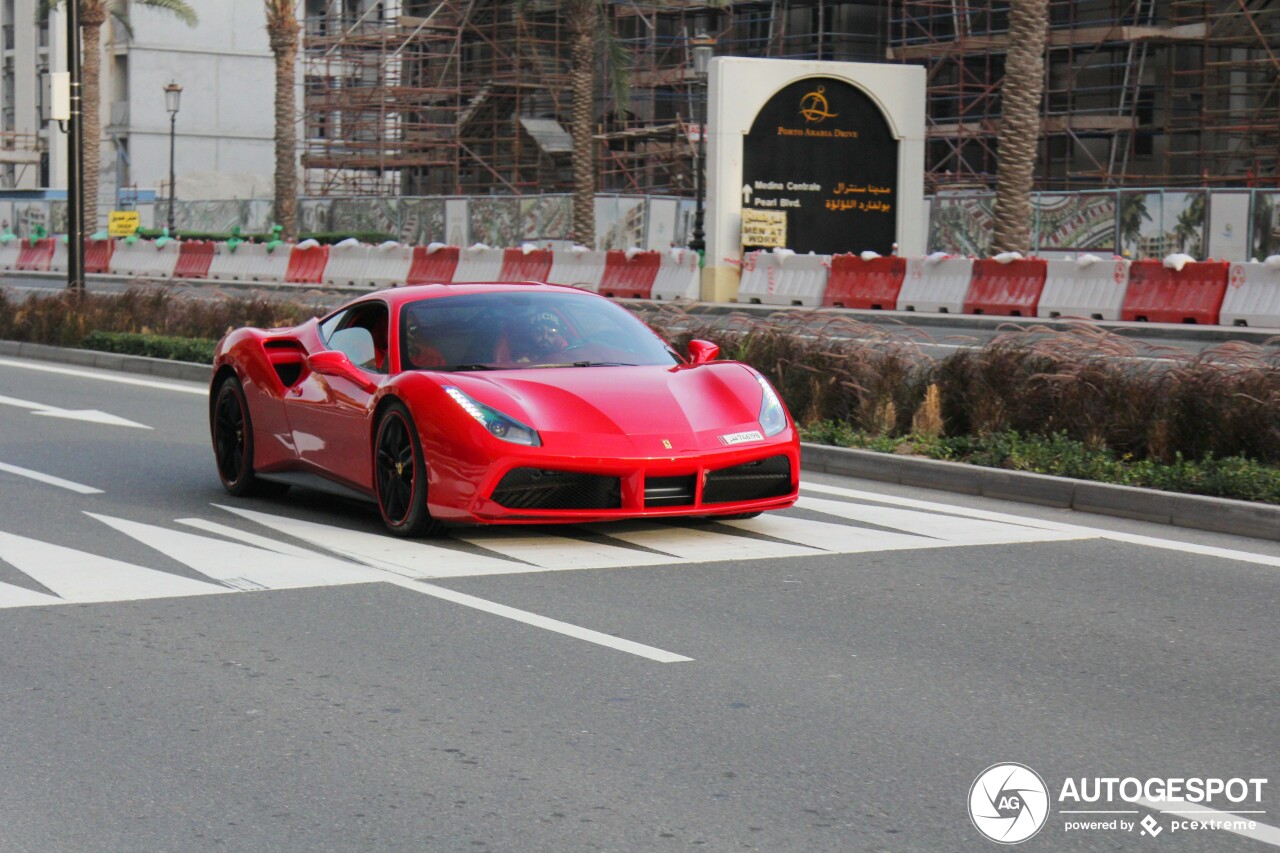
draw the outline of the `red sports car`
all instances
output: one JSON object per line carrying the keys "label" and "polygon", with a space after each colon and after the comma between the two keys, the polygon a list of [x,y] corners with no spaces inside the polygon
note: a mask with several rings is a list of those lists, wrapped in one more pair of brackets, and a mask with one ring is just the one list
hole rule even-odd
{"label": "red sports car", "polygon": [[603,297],[570,287],[532,283],[404,286],[364,296],[324,317],[287,329],[231,331],[217,346],[210,396],[210,424],[219,477],[230,494],[243,495],[284,484],[310,485],[375,501],[390,532],[406,536],[439,534],[447,523],[585,522],[627,518],[678,516],[746,517],[793,504],[798,491],[799,445],[796,427],[775,391],[757,371],[739,362],[715,361],[718,346],[694,340],[685,359],[627,310]]}

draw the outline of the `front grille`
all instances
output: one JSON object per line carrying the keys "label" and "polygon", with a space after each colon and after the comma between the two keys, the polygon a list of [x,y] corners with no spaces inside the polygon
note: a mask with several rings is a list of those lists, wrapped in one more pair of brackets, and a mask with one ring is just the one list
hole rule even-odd
{"label": "front grille", "polygon": [[779,455],[773,457],[741,465],[709,472],[703,487],[703,503],[709,504],[755,500],[788,494],[791,489],[791,466],[789,456]]}
{"label": "front grille", "polygon": [[646,508],[693,505],[695,495],[696,475],[660,477],[646,477],[644,500]]}
{"label": "front grille", "polygon": [[517,468],[506,474],[493,492],[492,500],[509,509],[569,510],[576,509],[621,509],[620,478],[580,473],[529,468]]}

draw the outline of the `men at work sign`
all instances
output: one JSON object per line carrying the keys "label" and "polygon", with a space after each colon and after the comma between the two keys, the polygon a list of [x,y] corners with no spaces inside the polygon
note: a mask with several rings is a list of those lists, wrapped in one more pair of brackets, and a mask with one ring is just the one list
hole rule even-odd
{"label": "men at work sign", "polygon": [[869,96],[849,82],[833,77],[810,77],[787,85],[770,98],[758,113],[744,142],[742,199],[744,216],[750,211],[777,211],[787,213],[788,249],[827,254],[870,250],[888,255],[893,249],[897,211],[898,143],[879,107]]}

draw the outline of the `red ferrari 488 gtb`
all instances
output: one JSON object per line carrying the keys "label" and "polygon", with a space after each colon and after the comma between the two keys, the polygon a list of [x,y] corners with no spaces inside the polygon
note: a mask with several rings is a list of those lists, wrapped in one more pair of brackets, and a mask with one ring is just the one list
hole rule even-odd
{"label": "red ferrari 488 gtb", "polygon": [[217,347],[210,396],[211,433],[219,477],[230,494],[243,495],[283,483],[315,486],[375,501],[390,532],[405,536],[439,534],[447,523],[579,522],[673,516],[745,517],[792,505],[798,494],[799,436],[781,400],[763,376],[743,363],[716,361],[717,346],[694,340],[685,359],[627,310],[598,295],[569,287],[533,284],[413,285],[369,294],[326,316],[288,329],[239,329],[227,335]]}

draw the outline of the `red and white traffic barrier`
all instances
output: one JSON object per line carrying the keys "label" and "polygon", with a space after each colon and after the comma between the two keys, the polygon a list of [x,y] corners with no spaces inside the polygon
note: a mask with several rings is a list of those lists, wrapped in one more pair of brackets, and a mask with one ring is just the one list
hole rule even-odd
{"label": "red and white traffic barrier", "polygon": [[913,258],[908,260],[905,277],[899,293],[897,310],[939,313],[962,313],[972,277],[974,261],[968,258],[946,256],[940,253],[924,258]]}
{"label": "red and white traffic barrier", "polygon": [[607,253],[603,251],[593,251],[581,246],[576,246],[568,250],[554,252],[551,266],[546,280],[550,283],[574,286],[594,292],[598,292],[605,273],[607,262]]}
{"label": "red and white traffic barrier", "polygon": [[1043,318],[1076,318],[1098,320],[1119,320],[1129,281],[1130,261],[1122,258],[1103,259],[1092,255],[1084,255],[1074,260],[1048,260],[1045,285],[1037,309],[1037,316]]}
{"label": "red and white traffic barrier", "polygon": [[1280,329],[1280,255],[1269,257],[1266,262],[1239,263],[1231,265],[1226,292],[1220,311],[1220,324],[1226,326],[1244,326]]}
{"label": "red and white traffic barrier", "polygon": [[799,255],[784,249],[775,249],[770,252],[752,252],[744,259],[743,272],[739,286],[738,301],[769,305],[818,307],[822,305],[827,285],[832,257],[824,255]]}
{"label": "red and white traffic barrier", "polygon": [[21,240],[16,238],[0,242],[0,270],[7,271],[11,271],[15,269],[21,252]]}
{"label": "red and white traffic barrier", "polygon": [[697,252],[687,249],[672,249],[662,255],[660,265],[651,290],[651,298],[664,301],[685,300],[699,300],[701,293],[701,274],[700,257]]}
{"label": "red and white traffic barrier", "polygon": [[1171,256],[1163,260],[1141,260],[1131,264],[1129,284],[1121,313],[1121,320],[1172,323],[1217,324],[1227,285],[1228,263],[1224,261],[1197,262],[1184,260],[1187,256]]}
{"label": "red and white traffic barrier", "polygon": [[505,258],[505,250],[489,248],[480,243],[466,249],[461,250],[452,281],[453,283],[476,282],[499,282]]}
{"label": "red and white traffic barrier", "polygon": [[147,278],[172,278],[180,252],[179,241],[169,240],[158,246],[156,241],[138,240],[133,242],[121,241],[116,247],[110,260],[109,269],[111,274]]}
{"label": "red and white traffic barrier", "polygon": [[209,278],[220,281],[249,282],[283,284],[288,269],[291,247],[287,245],[280,245],[270,248],[264,244],[242,243],[232,248],[224,243],[219,245],[210,265]]}

